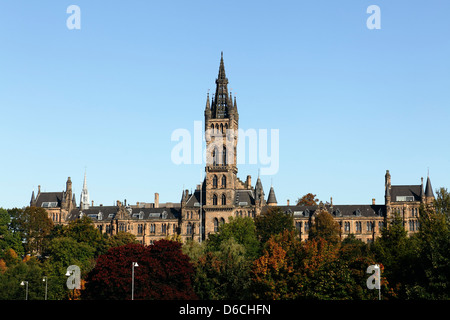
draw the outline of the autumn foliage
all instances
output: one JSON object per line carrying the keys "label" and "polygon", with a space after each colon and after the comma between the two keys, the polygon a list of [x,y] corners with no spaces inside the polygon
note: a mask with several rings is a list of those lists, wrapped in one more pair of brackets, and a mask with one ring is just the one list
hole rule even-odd
{"label": "autumn foliage", "polygon": [[191,277],[193,273],[193,269],[188,257],[181,250],[181,244],[175,241],[161,240],[149,246],[138,244],[130,244],[110,249],[107,253],[99,257],[95,267],[87,276],[85,289],[82,293],[82,299],[101,299],[116,300],[131,299],[132,285],[132,263],[137,262],[138,266],[134,268],[134,299],[155,299],[159,300],[190,299],[196,299],[191,283]]}

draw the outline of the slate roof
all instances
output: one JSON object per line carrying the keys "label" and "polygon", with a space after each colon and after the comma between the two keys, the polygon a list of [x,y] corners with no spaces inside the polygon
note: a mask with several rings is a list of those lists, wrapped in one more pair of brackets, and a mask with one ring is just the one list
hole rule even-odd
{"label": "slate roof", "polygon": [[[127,207],[125,208],[130,214],[130,219],[134,220],[148,220],[171,219],[177,219],[181,216],[181,212],[179,208],[135,208]],[[79,218],[81,212],[91,218],[95,221],[109,221],[114,219],[120,208],[116,206],[95,206],[88,209],[82,210],[79,208],[72,210],[66,220],[73,220]],[[100,212],[102,214],[99,216]]]}
{"label": "slate roof", "polygon": [[61,203],[64,195],[64,192],[40,192],[37,197],[36,202],[36,207],[42,207],[42,203],[47,202],[55,202],[57,203],[57,207],[61,207]]}
{"label": "slate roof", "polygon": [[392,203],[398,201],[396,200],[397,196],[412,196],[414,197],[414,201],[420,201],[421,199],[421,185],[392,185],[390,191],[391,199]]}
{"label": "slate roof", "polygon": [[425,196],[428,197],[433,197],[434,199],[434,194],[432,188],[430,178],[428,177],[427,179],[425,191]]}
{"label": "slate roof", "polygon": [[[331,206],[327,205],[325,207],[329,213],[336,217],[376,217],[385,216],[386,212],[385,205],[335,205]],[[317,206],[278,206],[282,211],[288,214],[293,214],[294,218],[306,218],[311,216],[315,214],[319,207]],[[264,213],[268,210],[273,207],[266,206],[262,208],[262,213]]]}
{"label": "slate roof", "polygon": [[255,199],[252,190],[236,190],[235,202],[234,205],[236,206],[240,206],[255,205]]}

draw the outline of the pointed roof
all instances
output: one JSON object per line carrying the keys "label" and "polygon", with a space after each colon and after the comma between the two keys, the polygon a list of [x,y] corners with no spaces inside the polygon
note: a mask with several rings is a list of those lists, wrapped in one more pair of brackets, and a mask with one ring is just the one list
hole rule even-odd
{"label": "pointed roof", "polygon": [[212,118],[229,118],[231,110],[233,112],[233,103],[231,98],[230,98],[227,86],[228,84],[228,80],[226,76],[223,58],[223,53],[222,51],[218,75],[217,79],[215,80],[216,86],[215,94],[213,99],[211,108],[212,112]]}
{"label": "pointed roof", "polygon": [[428,175],[425,189],[425,195],[426,197],[430,197],[434,198],[434,194],[432,189],[431,182],[429,177]]}
{"label": "pointed roof", "polygon": [[276,204],[277,202],[273,186],[272,185],[269,192],[268,201],[267,199],[267,204],[272,204],[272,203]]}
{"label": "pointed roof", "polygon": [[223,50],[221,53],[221,57],[219,69],[218,77],[216,81],[216,83],[221,80],[228,82],[228,79],[226,77],[224,64],[223,57]]}

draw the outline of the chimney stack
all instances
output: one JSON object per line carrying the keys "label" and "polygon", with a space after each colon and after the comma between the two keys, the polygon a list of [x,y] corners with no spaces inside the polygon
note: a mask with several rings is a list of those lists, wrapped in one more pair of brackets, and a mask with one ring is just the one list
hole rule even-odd
{"label": "chimney stack", "polygon": [[91,204],[92,202],[92,208],[94,205],[94,201],[92,199]]}
{"label": "chimney stack", "polygon": [[288,198],[287,202],[287,206],[291,205],[290,204],[290,200]]}
{"label": "chimney stack", "polygon": [[247,175],[246,184],[247,189],[251,189],[251,176],[249,175]]}
{"label": "chimney stack", "polygon": [[372,198],[372,205],[375,205],[375,198]]}
{"label": "chimney stack", "polygon": [[159,193],[155,193],[155,197],[154,204],[155,208],[159,208]]}
{"label": "chimney stack", "polygon": [[42,186],[38,185],[38,195],[41,191],[41,187]]}

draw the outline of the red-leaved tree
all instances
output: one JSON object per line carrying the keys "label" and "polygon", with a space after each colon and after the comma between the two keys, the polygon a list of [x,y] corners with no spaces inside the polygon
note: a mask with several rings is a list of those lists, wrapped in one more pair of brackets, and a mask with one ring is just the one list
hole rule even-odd
{"label": "red-leaved tree", "polygon": [[136,262],[138,266],[134,268],[134,299],[153,299],[160,300],[193,299],[197,298],[192,287],[191,281],[194,270],[187,255],[183,254],[180,242],[165,240],[160,240],[149,246],[138,244],[128,244],[123,246],[111,248],[107,253],[99,257],[93,270],[87,275],[85,289],[82,293],[82,299],[122,300],[131,299],[132,287],[132,263]]}

